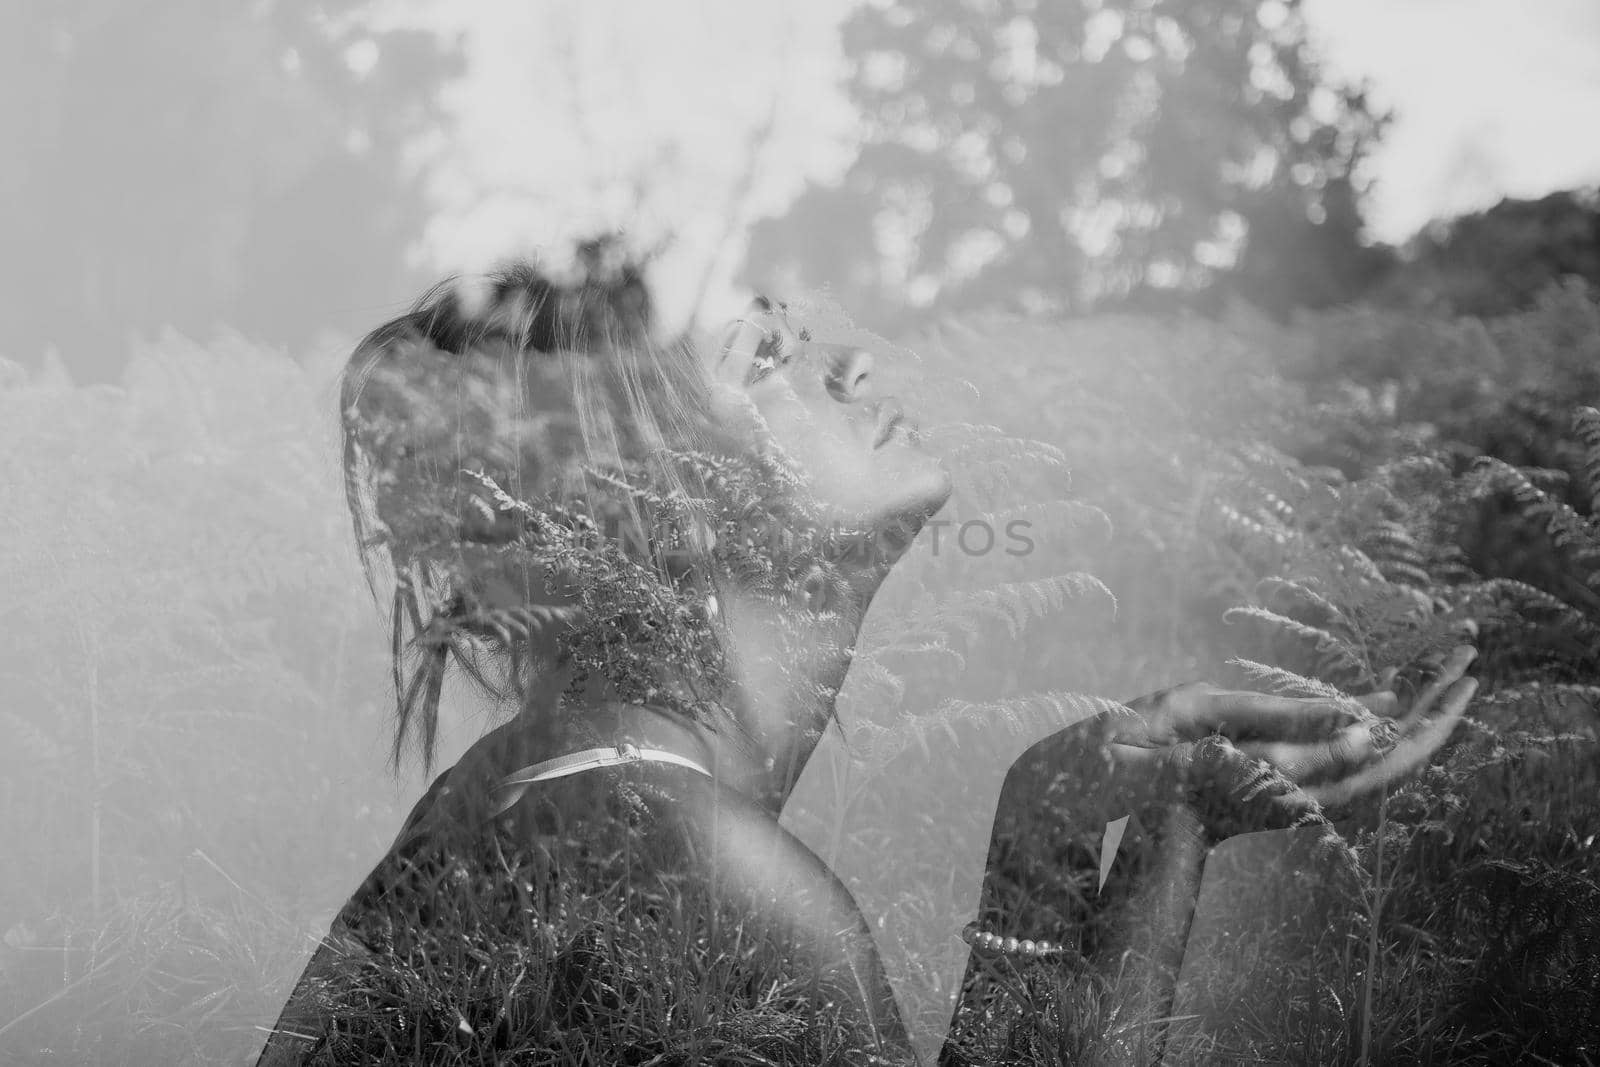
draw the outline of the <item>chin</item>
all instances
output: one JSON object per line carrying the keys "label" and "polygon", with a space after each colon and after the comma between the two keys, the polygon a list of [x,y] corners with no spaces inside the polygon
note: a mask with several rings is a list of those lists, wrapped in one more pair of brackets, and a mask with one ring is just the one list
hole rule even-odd
{"label": "chin", "polygon": [[914,480],[910,503],[903,511],[919,511],[925,521],[939,511],[950,498],[953,487],[952,477],[942,464],[935,463],[930,470],[924,472],[920,478]]}
{"label": "chin", "polygon": [[931,463],[901,473],[876,496],[876,506],[863,516],[860,525],[872,534],[866,539],[872,545],[874,561],[880,565],[892,564],[909,548],[927,521],[944,506],[952,492],[952,479],[942,465]]}
{"label": "chin", "polygon": [[886,503],[882,510],[885,515],[905,516],[918,515],[919,523],[924,522],[944,506],[952,492],[952,477],[942,463],[918,451],[909,454],[912,462],[901,465],[887,481],[881,499]]}

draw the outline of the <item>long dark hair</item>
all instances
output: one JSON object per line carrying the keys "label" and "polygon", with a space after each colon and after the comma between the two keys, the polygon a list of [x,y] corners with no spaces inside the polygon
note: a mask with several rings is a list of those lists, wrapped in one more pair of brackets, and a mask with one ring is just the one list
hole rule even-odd
{"label": "long dark hair", "polygon": [[[693,468],[671,458],[713,449],[700,360],[686,341],[656,342],[650,296],[638,265],[615,259],[613,245],[599,240],[580,248],[576,269],[563,279],[527,260],[503,267],[473,290],[456,280],[433,287],[409,312],[375,330],[357,347],[344,372],[341,393],[345,483],[357,544],[374,598],[389,612],[397,707],[393,754],[397,766],[412,735],[427,766],[432,764],[443,679],[452,660],[497,698],[521,698],[544,664],[528,661],[542,626],[552,633],[573,622],[536,572],[503,551],[527,534],[528,516],[506,506],[511,499],[620,515],[637,532],[658,528],[662,516],[640,514],[636,494],[617,493],[607,471],[640,470],[665,498],[703,499]],[[667,560],[649,561],[665,576]],[[647,531],[635,544],[659,541]],[[694,539],[673,538],[678,551]]]}

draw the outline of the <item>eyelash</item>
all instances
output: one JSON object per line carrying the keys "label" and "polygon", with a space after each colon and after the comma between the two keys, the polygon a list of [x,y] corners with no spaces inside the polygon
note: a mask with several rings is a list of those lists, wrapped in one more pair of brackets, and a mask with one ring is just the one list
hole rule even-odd
{"label": "eyelash", "polygon": [[[786,344],[782,335],[775,332],[768,332],[759,348],[757,357],[747,378],[747,385],[755,384],[763,379],[779,367],[789,363],[789,357],[785,354]],[[759,353],[770,348],[770,353],[764,356]]]}

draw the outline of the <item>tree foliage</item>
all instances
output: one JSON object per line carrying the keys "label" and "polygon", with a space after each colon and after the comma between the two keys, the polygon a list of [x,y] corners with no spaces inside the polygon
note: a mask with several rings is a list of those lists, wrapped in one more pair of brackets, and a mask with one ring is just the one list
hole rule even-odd
{"label": "tree foliage", "polygon": [[1492,208],[1433,224],[1412,242],[1405,267],[1389,282],[1383,295],[1391,302],[1453,314],[1491,317],[1529,309],[1551,284],[1573,276],[1591,285],[1600,285],[1600,189],[1558,191],[1536,200],[1503,199]]}
{"label": "tree foliage", "polygon": [[28,298],[8,326],[7,354],[30,362],[55,345],[79,377],[113,381],[125,361],[129,334],[151,336],[164,325],[202,334],[221,322],[278,343],[303,343],[311,329],[358,325],[403,291],[404,252],[421,219],[420,199],[403,166],[405,142],[431,119],[437,90],[455,62],[435,38],[418,31],[375,31],[356,16],[357,6],[341,0],[294,0],[240,10],[193,0],[162,4],[74,2],[9,5],[0,19],[0,33],[18,44],[0,117],[12,162],[0,177],[0,240],[9,249],[0,284]]}
{"label": "tree foliage", "polygon": [[[857,11],[843,29],[853,66],[848,89],[864,118],[866,144],[840,185],[809,188],[787,215],[756,228],[746,269],[750,277],[832,285],[845,303],[871,322],[895,322],[938,299],[943,311],[986,305],[1075,308],[1150,288],[1181,291],[1203,287],[1233,263],[1242,241],[1239,284],[1261,284],[1270,303],[1327,303],[1346,298],[1371,265],[1358,243],[1359,166],[1384,124],[1359,90],[1331,83],[1310,50],[1298,0],[1108,0],[1102,3],[1038,3],[1033,0],[949,0],[920,4],[880,0]],[[1288,286],[1279,271],[1296,263]]]}

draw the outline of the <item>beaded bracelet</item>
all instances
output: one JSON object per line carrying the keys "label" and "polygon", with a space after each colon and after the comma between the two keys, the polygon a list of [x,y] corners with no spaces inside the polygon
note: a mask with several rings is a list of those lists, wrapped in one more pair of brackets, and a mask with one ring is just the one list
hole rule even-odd
{"label": "beaded bracelet", "polygon": [[1065,947],[1043,940],[1021,939],[1014,937],[1003,937],[993,933],[982,931],[977,922],[969,922],[962,930],[960,936],[970,947],[1007,955],[1017,955],[1034,958],[1046,958],[1059,956],[1068,952]]}

